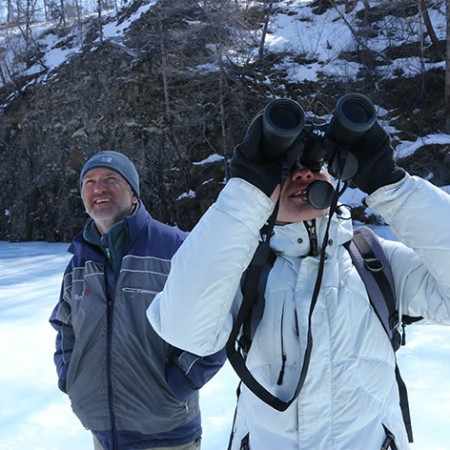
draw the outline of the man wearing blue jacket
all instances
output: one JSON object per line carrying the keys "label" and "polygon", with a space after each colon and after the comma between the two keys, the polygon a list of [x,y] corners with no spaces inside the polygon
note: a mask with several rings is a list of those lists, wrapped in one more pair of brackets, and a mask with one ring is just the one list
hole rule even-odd
{"label": "man wearing blue jacket", "polygon": [[225,353],[221,350],[210,356],[199,357],[170,346],[156,334],[146,319],[146,311],[156,294],[162,290],[169,272],[172,257],[185,238],[186,233],[156,221],[146,210],[140,199],[139,178],[136,168],[124,154],[112,151],[104,151],[94,155],[83,167],[80,177],[81,196],[89,218],[79,236],[75,238],[69,249],[73,256],[65,271],[60,298],[50,318],[51,325],[57,330],[55,359],[59,388],[70,397],[73,410],[84,426],[93,432],[95,449],[121,450],[142,449],[171,449],[188,450],[200,448],[201,426],[198,396],[198,389],[212,377],[224,363]]}

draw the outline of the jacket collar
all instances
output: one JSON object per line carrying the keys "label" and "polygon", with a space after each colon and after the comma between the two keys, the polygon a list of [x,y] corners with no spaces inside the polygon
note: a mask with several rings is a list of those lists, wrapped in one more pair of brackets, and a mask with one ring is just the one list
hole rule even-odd
{"label": "jacket collar", "polygon": [[[131,215],[125,218],[122,222],[125,228],[127,237],[128,248],[132,246],[143,228],[150,215],[145,208],[145,207],[140,199],[137,209]],[[87,246],[93,249],[93,245],[83,236],[92,234],[89,230],[94,226],[93,220],[90,217],[86,222],[80,234],[76,236],[69,248],[68,251],[74,254],[81,251],[81,247]]]}
{"label": "jacket collar", "polygon": [[[275,226],[274,230],[274,234],[271,239],[271,248],[278,254],[293,257],[304,257],[309,255],[310,249],[310,242],[308,232],[303,222],[297,222],[281,226]],[[341,207],[341,214],[335,214],[332,218],[329,233],[329,239],[326,251],[326,256],[331,257],[335,254],[337,247],[352,239],[353,235],[353,229],[349,211]],[[328,215],[316,219],[316,227],[319,249],[319,251],[322,245],[328,220]]]}

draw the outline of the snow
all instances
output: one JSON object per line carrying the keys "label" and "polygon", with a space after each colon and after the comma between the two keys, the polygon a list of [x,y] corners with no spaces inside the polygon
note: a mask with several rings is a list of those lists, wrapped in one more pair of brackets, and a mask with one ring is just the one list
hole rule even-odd
{"label": "snow", "polygon": [[[56,333],[48,322],[51,312],[58,300],[63,273],[70,256],[67,252],[68,244],[32,243],[9,243],[0,241],[0,359],[2,366],[0,377],[0,450],[21,450],[25,449],[42,450],[80,450],[92,448],[91,432],[86,431],[71,410],[69,400],[57,387],[57,379],[53,359]],[[215,450],[226,447],[235,405],[235,391],[237,380],[230,367],[226,366],[203,390],[201,401],[204,431],[203,450]]]}
{"label": "snow", "polygon": [[225,158],[223,157],[225,156],[217,154],[214,154],[210,155],[205,159],[201,161],[197,162],[194,162],[193,165],[200,165],[212,163],[221,161]]}
{"label": "snow", "polygon": [[443,145],[450,144],[450,135],[446,134],[433,134],[425,136],[419,138],[414,142],[404,141],[400,144],[396,146],[396,158],[403,158],[411,155],[418,149],[424,146],[435,144],[439,145]]}
{"label": "snow", "polygon": [[[82,450],[92,448],[91,432],[86,431],[71,410],[68,398],[58,390],[56,372],[52,360],[56,333],[47,321],[57,302],[63,273],[70,256],[67,252],[68,244],[42,243],[10,243],[0,241],[0,360],[2,364],[0,375],[0,450],[21,450],[25,449],[42,450]],[[450,414],[450,329],[441,325],[410,326],[407,330],[407,345],[399,351],[399,364],[408,389],[416,443],[412,446],[412,450],[448,450],[448,418]],[[201,406],[204,432],[202,450],[226,449],[233,417],[236,397],[237,378],[228,363],[201,391]],[[391,239],[396,239],[387,227],[375,227],[378,235]]]}
{"label": "snow", "polygon": [[[123,37],[125,32],[133,22],[137,20],[144,14],[154,6],[156,5],[158,0],[154,0],[142,5],[135,13],[134,13],[126,20],[120,23],[113,21],[103,26],[103,38],[116,38]],[[116,13],[112,13],[110,15],[112,16]]]}
{"label": "snow", "polygon": [[[309,62],[301,63],[286,56],[277,69],[285,69],[290,82],[317,81],[319,74],[344,79],[355,79],[362,66],[357,63],[339,59],[341,53],[355,50],[359,45],[350,28],[355,27],[356,15],[363,7],[363,2],[358,2],[352,13],[345,13],[344,6],[339,5],[319,15],[313,13],[306,0],[295,1],[283,0],[274,4],[276,12],[270,21],[265,43],[266,50],[273,53],[291,52]],[[416,17],[396,17],[387,15],[371,25],[377,28],[379,35],[363,43],[376,52],[380,52],[390,46],[398,46],[406,42],[411,42],[413,37],[422,33]],[[81,51],[81,39],[74,35],[70,46],[61,45],[67,38],[60,38],[54,34],[49,34],[38,40],[45,51],[42,61],[49,70],[49,74],[75,54]],[[116,10],[104,14],[105,23],[102,29],[103,39],[110,40],[126,48],[123,38],[130,25],[158,3],[158,0],[149,0],[122,22],[116,20]],[[396,60],[377,69],[383,76],[396,78],[400,72],[402,77],[412,77],[422,72],[421,62],[418,56]],[[240,53],[233,47],[229,48],[227,57],[239,65],[240,61],[247,62],[256,56],[258,50],[255,45],[260,37],[261,31],[248,31],[248,43]],[[445,7],[435,4],[428,12],[438,39],[445,39],[446,33]],[[212,61],[194,69],[205,73],[218,70],[217,61]],[[28,75],[42,73],[42,66],[35,64],[24,73]],[[424,66],[426,70],[434,68],[445,68],[445,62],[433,63],[425,62]],[[34,33],[37,38],[46,28],[46,24],[37,24]],[[186,21],[188,26],[195,26],[198,21]],[[349,26],[344,25],[341,16],[345,16]],[[123,6],[124,11],[132,2],[128,2]],[[44,82],[48,75],[44,75],[39,82]],[[0,35],[0,44],[6,38]],[[13,55],[9,55],[5,60],[12,59]],[[18,29],[15,34],[20,34]]]}
{"label": "snow", "polygon": [[196,197],[196,193],[192,190],[188,190],[190,191],[183,193],[179,196],[178,196],[177,200],[179,200],[185,198],[194,198]]}

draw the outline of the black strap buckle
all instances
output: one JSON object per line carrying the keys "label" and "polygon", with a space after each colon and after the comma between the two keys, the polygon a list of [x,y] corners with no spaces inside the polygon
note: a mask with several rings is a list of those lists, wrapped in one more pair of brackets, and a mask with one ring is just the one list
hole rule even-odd
{"label": "black strap buckle", "polygon": [[374,273],[378,273],[383,271],[384,267],[382,262],[377,258],[365,258],[364,260],[365,266],[366,264],[367,269]]}

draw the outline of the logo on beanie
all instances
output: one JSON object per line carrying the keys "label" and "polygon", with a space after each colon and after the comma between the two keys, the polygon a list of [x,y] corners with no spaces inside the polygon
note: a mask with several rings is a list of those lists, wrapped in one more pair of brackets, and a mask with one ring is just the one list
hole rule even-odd
{"label": "logo on beanie", "polygon": [[111,164],[112,162],[112,157],[108,157],[104,156],[99,160],[102,162]]}

